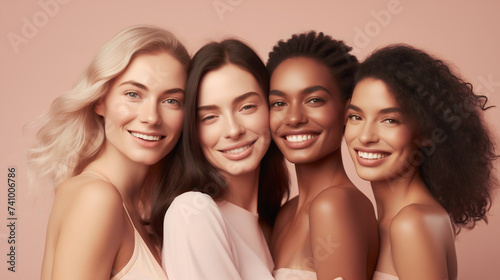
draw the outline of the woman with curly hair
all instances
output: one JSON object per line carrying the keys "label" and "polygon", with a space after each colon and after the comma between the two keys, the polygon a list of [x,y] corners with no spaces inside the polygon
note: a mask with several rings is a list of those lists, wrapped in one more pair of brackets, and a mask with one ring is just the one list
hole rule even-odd
{"label": "woman with curly hair", "polygon": [[472,86],[453,74],[445,63],[420,50],[404,45],[394,45],[376,51],[361,64],[356,75],[356,85],[348,108],[345,138],[358,175],[371,183],[377,204],[380,239],[380,252],[374,279],[457,279],[457,263],[454,239],[462,227],[471,228],[480,220],[487,221],[486,214],[491,205],[491,190],[497,182],[491,171],[495,159],[494,146],[481,114],[486,108],[487,97],[473,94]]}
{"label": "woman with curly hair", "polygon": [[38,133],[36,146],[29,152],[31,169],[37,177],[48,177],[57,187],[53,207],[49,220],[41,275],[42,279],[167,279],[160,265],[158,247],[149,235],[144,222],[148,215],[145,211],[150,208],[149,198],[143,195],[158,186],[162,175],[159,170],[169,170],[171,154],[175,152],[182,128],[184,90],[190,58],[184,46],[169,32],[155,27],[135,26],[121,32],[99,50],[72,90],[57,98],[52,104],[48,113],[41,118],[42,126]]}
{"label": "woman with curly hair", "polygon": [[275,264],[275,279],[333,279],[340,276],[346,279],[371,279],[374,271],[378,254],[378,240],[377,225],[373,206],[369,199],[350,181],[344,169],[341,153],[341,146],[345,122],[345,107],[352,93],[354,82],[354,73],[358,64],[357,59],[348,52],[352,49],[343,43],[321,33],[310,32],[294,35],[286,42],[280,41],[269,55],[267,67],[271,76],[270,105],[270,125],[273,139],[287,160],[295,164],[298,184],[298,196],[287,202],[279,212],[273,232],[271,248]]}
{"label": "woman with curly hair", "polygon": [[170,279],[200,280],[207,279],[232,280],[243,279],[272,279],[273,262],[268,247],[265,233],[271,228],[282,201],[288,190],[288,176],[283,157],[271,139],[269,128],[269,107],[266,94],[269,88],[269,79],[264,64],[256,53],[248,45],[238,40],[228,39],[221,42],[213,42],[204,46],[193,56],[186,87],[186,100],[182,146],[182,178],[171,179],[156,197],[155,210],[152,214],[152,227],[157,238],[163,239],[162,259],[163,265]]}

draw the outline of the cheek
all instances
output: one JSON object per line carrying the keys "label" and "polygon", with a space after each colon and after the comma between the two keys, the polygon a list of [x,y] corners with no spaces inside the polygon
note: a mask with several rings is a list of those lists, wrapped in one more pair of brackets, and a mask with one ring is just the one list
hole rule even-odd
{"label": "cheek", "polygon": [[352,141],[356,136],[355,127],[347,123],[346,126],[344,134],[344,136],[347,146],[348,144],[349,148]]}
{"label": "cheek", "polygon": [[181,131],[182,131],[183,119],[184,114],[182,110],[174,111],[170,111],[170,110],[165,112],[162,116],[162,120],[164,124],[168,127],[171,133],[180,135]]}
{"label": "cheek", "polygon": [[105,128],[109,130],[115,129],[129,122],[135,118],[137,109],[133,104],[122,102],[111,103],[106,105],[105,120]]}
{"label": "cheek", "polygon": [[343,128],[345,124],[343,112],[338,111],[333,107],[322,107],[321,110],[311,110],[309,114],[309,118],[316,121],[320,125],[324,128],[331,130],[332,133],[343,133]]}
{"label": "cheek", "polygon": [[394,148],[402,150],[406,150],[413,149],[414,145],[413,142],[413,138],[410,130],[404,129],[396,130],[398,129],[394,130],[388,130],[385,132],[381,133],[381,136],[385,138],[388,143],[393,143]]}
{"label": "cheek", "polygon": [[267,139],[268,137],[270,140],[270,116],[269,112],[266,107],[266,110],[261,110],[255,114],[253,114],[247,118],[245,118],[246,127],[250,130],[255,132]]}
{"label": "cheek", "polygon": [[214,124],[210,125],[199,125],[198,128],[199,137],[200,145],[204,153],[205,153],[205,149],[208,148],[215,146],[217,143],[221,135],[221,132],[218,125]]}
{"label": "cheek", "polygon": [[271,111],[270,113],[269,124],[271,131],[275,132],[283,122],[283,116],[282,118],[283,112],[284,111]]}

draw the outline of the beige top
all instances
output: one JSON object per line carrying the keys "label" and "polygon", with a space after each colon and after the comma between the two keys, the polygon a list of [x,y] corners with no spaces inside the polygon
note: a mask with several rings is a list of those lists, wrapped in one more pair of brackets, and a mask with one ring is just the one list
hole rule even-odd
{"label": "beige top", "polygon": [[274,280],[317,280],[317,275],[315,272],[311,271],[302,270],[286,268],[281,268],[273,272],[274,276]]}
{"label": "beige top", "polygon": [[162,256],[162,264],[170,279],[195,280],[199,279],[236,280],[272,280],[272,270],[274,266],[267,244],[259,224],[257,215],[226,201],[217,203],[208,195],[198,192],[188,192],[176,197],[165,215],[164,224],[164,234]]}
{"label": "beige top", "polygon": [[372,280],[398,280],[400,279],[396,276],[389,274],[376,271],[375,270]]}
{"label": "beige top", "polygon": [[123,269],[112,277],[111,280],[133,280],[137,279],[166,280],[168,279],[167,276],[159,264],[138,232],[133,224],[128,212],[124,206],[126,212],[128,217],[132,224],[134,231],[134,250],[132,256],[128,262]]}

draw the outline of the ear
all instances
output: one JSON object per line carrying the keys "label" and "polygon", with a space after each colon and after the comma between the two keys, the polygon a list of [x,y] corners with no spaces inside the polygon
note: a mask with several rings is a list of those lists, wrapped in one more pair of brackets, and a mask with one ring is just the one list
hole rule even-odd
{"label": "ear", "polygon": [[103,100],[100,100],[94,107],[94,109],[95,113],[103,117],[105,116],[105,106]]}

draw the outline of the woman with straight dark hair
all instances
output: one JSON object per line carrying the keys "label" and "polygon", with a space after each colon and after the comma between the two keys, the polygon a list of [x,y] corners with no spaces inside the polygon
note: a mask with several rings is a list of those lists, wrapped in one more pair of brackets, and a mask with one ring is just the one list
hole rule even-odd
{"label": "woman with straight dark hair", "polygon": [[493,162],[497,157],[494,152],[493,140],[489,134],[482,115],[486,107],[487,97],[475,95],[470,84],[453,74],[446,63],[408,45],[394,45],[376,51],[360,65],[356,75],[356,85],[348,108],[345,138],[358,175],[365,180],[370,181],[377,204],[380,239],[380,251],[374,279],[457,279],[457,262],[454,239],[462,227],[471,228],[480,220],[487,221],[486,214],[491,205],[491,191],[497,182],[492,170]]}
{"label": "woman with straight dark hair", "polygon": [[152,225],[156,237],[163,240],[162,261],[170,279],[272,279],[273,262],[269,251],[265,234],[272,226],[282,200],[288,193],[288,177],[283,157],[271,139],[269,127],[269,107],[266,95],[269,89],[269,79],[264,65],[258,55],[248,46],[237,40],[208,43],[196,53],[191,64],[187,83],[182,151],[182,168],[179,178],[170,178],[162,192],[158,194],[152,217]]}

